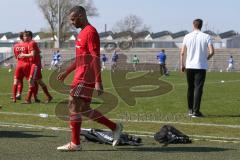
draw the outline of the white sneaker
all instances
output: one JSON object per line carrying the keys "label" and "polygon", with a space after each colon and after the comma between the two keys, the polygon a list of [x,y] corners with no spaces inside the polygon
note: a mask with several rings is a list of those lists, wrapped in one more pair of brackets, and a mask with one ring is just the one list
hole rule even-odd
{"label": "white sneaker", "polygon": [[81,145],[75,145],[75,144],[71,142],[67,144],[62,146],[57,147],[57,150],[60,151],[81,151],[82,149]]}
{"label": "white sneaker", "polygon": [[112,145],[113,147],[117,145],[118,145],[120,136],[122,132],[123,128],[122,124],[121,123],[117,123],[117,127],[116,128],[113,132],[113,141]]}

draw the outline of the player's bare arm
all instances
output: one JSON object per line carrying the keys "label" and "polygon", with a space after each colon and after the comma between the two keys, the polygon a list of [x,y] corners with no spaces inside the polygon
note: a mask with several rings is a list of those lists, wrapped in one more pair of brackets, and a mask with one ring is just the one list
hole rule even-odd
{"label": "player's bare arm", "polygon": [[76,69],[76,61],[73,62],[73,63],[69,65],[65,71],[60,73],[57,78],[57,80],[62,81],[64,81],[67,76],[73,71]]}
{"label": "player's bare arm", "polygon": [[180,63],[181,71],[184,72],[185,71],[184,58],[185,53],[187,49],[185,45],[183,45],[182,49],[181,47],[180,58]]}
{"label": "player's bare arm", "polygon": [[208,46],[209,52],[209,54],[207,58],[208,60],[211,59],[211,58],[215,53],[213,45],[212,44]]}
{"label": "player's bare arm", "polygon": [[95,88],[98,94],[98,96],[102,95],[104,92],[102,82],[96,82],[95,84]]}
{"label": "player's bare arm", "polygon": [[30,58],[35,56],[36,55],[36,51],[32,51],[30,54],[26,54],[22,53],[18,55],[18,58]]}

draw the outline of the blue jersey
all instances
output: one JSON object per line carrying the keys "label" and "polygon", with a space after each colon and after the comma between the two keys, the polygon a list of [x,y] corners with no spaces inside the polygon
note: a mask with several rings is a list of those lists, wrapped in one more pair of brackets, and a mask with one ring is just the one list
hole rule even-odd
{"label": "blue jersey", "polygon": [[54,61],[58,60],[58,58],[57,53],[54,53],[52,57],[52,58]]}
{"label": "blue jersey", "polygon": [[52,57],[53,60],[56,61],[60,61],[61,57],[62,56],[58,53],[54,53]]}
{"label": "blue jersey", "polygon": [[162,52],[161,52],[157,55],[157,59],[158,59],[160,64],[165,64],[166,58],[166,54]]}
{"label": "blue jersey", "polygon": [[112,62],[117,62],[118,58],[118,56],[115,52],[112,57]]}
{"label": "blue jersey", "polygon": [[229,64],[233,64],[233,58],[229,58],[229,61],[228,59]]}
{"label": "blue jersey", "polygon": [[107,57],[104,55],[102,55],[101,60],[102,62],[106,62],[107,61]]}
{"label": "blue jersey", "polygon": [[57,60],[60,61],[61,57],[60,53],[57,53]]}

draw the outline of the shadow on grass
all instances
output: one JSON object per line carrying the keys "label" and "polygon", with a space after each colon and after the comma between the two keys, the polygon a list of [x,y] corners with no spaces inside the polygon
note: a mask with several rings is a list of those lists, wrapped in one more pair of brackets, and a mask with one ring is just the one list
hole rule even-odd
{"label": "shadow on grass", "polygon": [[216,152],[221,152],[230,150],[234,150],[232,149],[221,148],[213,147],[140,147],[138,148],[120,148],[117,150],[125,151],[129,151],[152,152],[190,152],[188,153],[193,152],[203,153]]}
{"label": "shadow on grass", "polygon": [[41,133],[37,131],[25,131],[27,132],[23,131],[0,131],[0,138],[34,138],[49,137],[57,137],[55,136],[51,136],[36,134],[37,133]]}
{"label": "shadow on grass", "polygon": [[240,116],[240,115],[206,115],[207,118],[239,118]]}

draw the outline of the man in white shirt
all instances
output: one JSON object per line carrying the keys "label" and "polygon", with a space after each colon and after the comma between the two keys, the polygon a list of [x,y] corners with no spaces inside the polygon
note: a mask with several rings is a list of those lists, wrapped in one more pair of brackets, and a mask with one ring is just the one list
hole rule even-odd
{"label": "man in white shirt", "polygon": [[[201,32],[202,24],[203,26],[203,22],[201,19],[197,19],[193,21],[193,32],[192,32],[188,34],[184,37],[183,43],[180,55],[181,71],[183,72],[186,70],[187,81],[188,85],[188,91],[187,96],[188,102],[189,116],[194,117],[203,117],[202,113],[200,112],[201,96],[202,98],[203,88],[204,84],[206,75],[206,71],[208,68],[208,61],[214,54],[214,48],[213,46],[211,37],[207,34]],[[184,55],[186,52],[186,66],[185,68],[184,59]]]}

